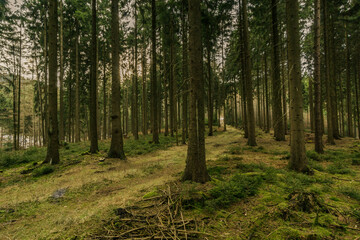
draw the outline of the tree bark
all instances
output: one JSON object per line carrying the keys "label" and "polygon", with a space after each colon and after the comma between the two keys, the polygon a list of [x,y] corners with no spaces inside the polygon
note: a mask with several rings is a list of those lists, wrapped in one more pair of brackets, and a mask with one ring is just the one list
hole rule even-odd
{"label": "tree bark", "polygon": [[290,142],[291,148],[290,168],[299,172],[303,172],[308,170],[305,146],[303,114],[303,99],[302,92],[301,73],[300,50],[299,16],[299,5],[298,0],[287,0],[286,3],[287,27],[288,45],[288,64],[290,69],[290,104],[291,134],[291,138]]}
{"label": "tree bark", "polygon": [[49,10],[49,102],[48,113],[49,117],[48,140],[47,154],[43,163],[56,164],[60,162],[59,153],[59,140],[58,131],[57,100],[57,43],[58,21],[58,0],[54,0],[50,1]]}
{"label": "tree bark", "polygon": [[159,144],[159,132],[158,121],[157,94],[158,89],[157,84],[157,71],[156,50],[156,2],[155,0],[151,0],[152,20],[152,32],[151,36],[152,46],[152,67],[151,72],[152,70],[151,79],[151,98],[152,118],[153,122],[152,123],[152,127],[153,143],[158,144]]}
{"label": "tree bark", "polygon": [[242,2],[243,20],[243,34],[245,62],[245,72],[246,92],[247,114],[248,136],[248,140],[247,144],[251,146],[256,146],[255,123],[254,115],[253,96],[252,78],[251,71],[251,63],[250,58],[249,39],[248,26],[247,5],[247,0],[243,0]]}
{"label": "tree bark", "polygon": [[60,16],[60,52],[59,50],[60,58],[60,74],[59,78],[60,92],[60,97],[59,102],[60,100],[59,127],[59,138],[60,142],[64,142],[64,135],[65,137],[64,130],[65,127],[64,122],[64,110],[65,112],[64,105],[64,64],[63,43],[63,2],[64,1],[60,0],[59,8]]}
{"label": "tree bark", "polygon": [[80,128],[81,130],[80,123],[80,88],[79,69],[79,29],[78,22],[77,22],[76,26],[77,36],[76,34],[75,51],[76,64],[75,69],[75,82],[76,80],[75,87],[75,134],[75,142],[80,142]]}
{"label": "tree bark", "polygon": [[330,54],[329,45],[329,37],[328,28],[329,22],[328,18],[327,1],[323,0],[323,6],[324,24],[323,29],[324,27],[324,41],[326,68],[326,95],[327,99],[326,103],[327,109],[327,128],[328,134],[327,139],[328,143],[333,145],[335,144],[334,137],[333,125],[332,112],[333,111],[331,101],[332,103],[331,96],[331,90],[330,69],[330,59],[329,52]]}
{"label": "tree bark", "polygon": [[204,103],[203,105],[204,90],[203,78],[202,59],[201,20],[200,0],[188,0],[189,12],[189,46],[190,68],[190,104],[189,139],[186,165],[182,180],[188,180],[203,183],[209,181],[210,177],[206,169],[204,131]]}
{"label": "tree bark", "polygon": [[314,27],[315,35],[314,44],[315,42],[314,51],[315,54],[314,59],[314,119],[315,141],[315,151],[320,154],[324,153],[322,137],[323,133],[322,126],[322,119],[321,114],[322,110],[321,105],[321,54],[321,27],[320,29],[321,22],[320,15],[321,9],[321,5],[320,0],[315,0],[315,18]]}
{"label": "tree bark", "polygon": [[92,29],[91,52],[91,68],[90,91],[90,105],[89,103],[90,111],[90,139],[91,143],[90,148],[90,153],[94,153],[98,152],[98,137],[97,110],[97,19],[96,0],[92,0]]}
{"label": "tree bark", "polygon": [[126,159],[125,154],[123,148],[123,140],[121,123],[120,104],[119,100],[121,96],[120,88],[119,61],[119,14],[118,10],[119,6],[119,0],[112,0],[111,11],[111,32],[112,54],[112,84],[111,107],[112,107],[111,112],[112,134],[110,150],[109,149],[108,157],[113,158],[118,158],[124,160]]}
{"label": "tree bark", "polygon": [[282,109],[281,92],[280,66],[279,53],[279,37],[278,28],[277,5],[277,0],[271,0],[272,24],[272,81],[272,100],[273,114],[274,136],[276,141],[285,141],[285,135],[283,117]]}

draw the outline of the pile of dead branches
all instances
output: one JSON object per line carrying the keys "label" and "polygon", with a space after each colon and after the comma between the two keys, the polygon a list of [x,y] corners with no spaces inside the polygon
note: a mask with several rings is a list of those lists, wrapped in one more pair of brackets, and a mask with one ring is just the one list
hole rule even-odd
{"label": "pile of dead branches", "polygon": [[145,199],[127,208],[119,208],[115,210],[116,217],[107,223],[104,227],[104,231],[93,238],[98,239],[206,239],[206,236],[211,236],[199,230],[199,225],[195,219],[189,219],[184,216],[183,212],[181,192],[177,184],[171,184],[164,189],[158,191],[160,192],[157,196]]}

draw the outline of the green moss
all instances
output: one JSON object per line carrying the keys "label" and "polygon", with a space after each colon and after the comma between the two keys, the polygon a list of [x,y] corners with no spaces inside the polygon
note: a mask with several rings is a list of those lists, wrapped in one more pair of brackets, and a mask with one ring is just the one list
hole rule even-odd
{"label": "green moss", "polygon": [[290,227],[286,227],[280,227],[274,231],[269,235],[267,239],[272,240],[295,240],[300,239],[301,235],[302,236],[300,231],[296,229]]}
{"label": "green moss", "polygon": [[243,153],[243,151],[241,147],[239,146],[230,146],[227,151],[227,153],[234,155],[239,155]]}
{"label": "green moss", "polygon": [[143,194],[143,199],[146,199],[157,196],[158,195],[158,191],[156,189],[154,190],[149,192],[144,195]]}
{"label": "green moss", "polygon": [[256,194],[263,180],[260,176],[248,176],[244,175],[236,174],[228,181],[218,182],[216,186],[209,191],[211,199],[207,200],[206,203],[208,209],[213,210],[217,208],[224,208],[228,207],[233,203],[239,200]]}
{"label": "green moss", "polygon": [[360,201],[360,192],[359,188],[351,187],[343,187],[339,189],[340,193],[341,193],[349,197],[358,201]]}
{"label": "green moss", "polygon": [[355,173],[354,171],[349,168],[348,169],[348,164],[344,161],[337,161],[327,167],[326,171],[332,174],[347,174],[354,175]]}
{"label": "green moss", "polygon": [[38,177],[49,174],[53,172],[54,172],[55,169],[56,168],[50,165],[46,165],[44,166],[43,166],[39,168],[34,169],[32,174],[34,178],[35,177]]}

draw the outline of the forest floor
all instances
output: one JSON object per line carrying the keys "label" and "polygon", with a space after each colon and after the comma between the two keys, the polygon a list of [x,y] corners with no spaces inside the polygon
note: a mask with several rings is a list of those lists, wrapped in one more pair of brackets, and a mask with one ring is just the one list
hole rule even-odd
{"label": "forest floor", "polygon": [[275,142],[270,135],[258,130],[257,135],[258,147],[248,147],[241,131],[230,126],[226,132],[216,132],[214,136],[206,138],[206,148],[207,164],[212,181],[206,184],[184,183],[179,182],[185,163],[187,147],[185,145],[175,146],[175,139],[168,137],[162,137],[160,146],[150,145],[148,137],[139,141],[125,140],[125,150],[128,156],[127,161],[104,159],[110,141],[100,141],[100,154],[90,155],[86,152],[89,143],[67,144],[61,149],[62,163],[55,167],[40,165],[45,153],[45,149],[35,148],[17,153],[1,151],[0,159],[0,239],[195,239],[360,239],[360,140],[346,138],[337,141],[335,146],[326,146],[326,152],[322,157],[313,151],[312,134],[307,134],[307,155],[314,175],[304,175],[287,170],[289,155],[289,142]]}

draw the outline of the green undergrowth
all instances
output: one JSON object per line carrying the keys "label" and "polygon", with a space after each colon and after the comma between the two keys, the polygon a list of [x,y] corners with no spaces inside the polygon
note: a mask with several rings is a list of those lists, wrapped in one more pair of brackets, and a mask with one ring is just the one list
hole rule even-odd
{"label": "green undergrowth", "polygon": [[[46,155],[46,148],[40,147],[35,147],[24,150],[12,151],[0,150],[0,170],[1,170],[28,165],[27,169],[31,169],[33,165],[40,164],[44,159]],[[126,139],[124,143],[124,151],[127,156],[131,156],[140,155],[170,147],[176,143],[176,138],[167,136],[160,135],[160,144],[155,144],[151,142],[152,138],[149,134],[148,136],[142,137],[141,135],[139,140],[130,139]],[[78,159],[85,155],[89,155],[88,148],[89,150],[89,142],[71,143],[66,143],[66,141],[60,149],[61,165],[69,165],[74,163],[74,159]],[[99,153],[93,155],[97,155],[100,157],[105,157],[110,145],[110,139],[105,141],[99,141]]]}
{"label": "green undergrowth", "polygon": [[237,147],[228,147],[224,154],[219,155],[216,161],[211,162],[208,171],[212,179],[211,184],[205,189],[196,185],[187,188],[184,194],[185,206],[194,214],[199,214],[203,217],[212,219],[205,231],[218,235],[222,235],[224,231],[229,232],[233,224],[227,225],[233,220],[237,222],[234,233],[240,228],[243,235],[250,239],[342,239],[346,236],[351,236],[358,231],[352,232],[360,220],[360,184],[351,179],[358,179],[359,173],[354,167],[353,161],[357,156],[355,151],[349,153],[344,150],[328,151],[323,155],[318,155],[314,152],[307,152],[310,167],[316,170],[312,176],[284,169],[280,169],[264,164],[244,162],[236,155],[245,155],[244,150],[260,152],[275,155],[288,155],[287,151],[267,151],[263,148]]}

